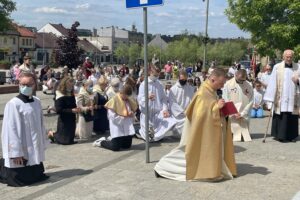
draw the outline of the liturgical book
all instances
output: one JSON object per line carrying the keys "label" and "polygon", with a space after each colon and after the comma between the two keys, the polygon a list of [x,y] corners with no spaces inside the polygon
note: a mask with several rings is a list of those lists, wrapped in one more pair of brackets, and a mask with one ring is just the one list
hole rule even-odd
{"label": "liturgical book", "polygon": [[238,113],[238,112],[234,104],[232,103],[234,102],[229,101],[231,102],[226,102],[224,106],[221,110],[222,114],[225,116],[236,114]]}

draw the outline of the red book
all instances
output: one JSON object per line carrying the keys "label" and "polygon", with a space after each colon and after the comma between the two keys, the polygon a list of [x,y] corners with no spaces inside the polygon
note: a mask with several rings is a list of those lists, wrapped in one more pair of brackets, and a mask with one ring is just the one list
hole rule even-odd
{"label": "red book", "polygon": [[234,104],[232,103],[234,102],[229,101],[231,102],[226,102],[224,106],[221,110],[222,114],[225,116],[236,114],[238,113],[238,112]]}

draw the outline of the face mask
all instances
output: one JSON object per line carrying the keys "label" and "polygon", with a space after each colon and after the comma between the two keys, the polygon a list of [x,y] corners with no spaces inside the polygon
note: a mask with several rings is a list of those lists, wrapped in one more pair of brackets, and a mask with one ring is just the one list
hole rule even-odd
{"label": "face mask", "polygon": [[93,87],[88,87],[87,90],[90,94],[91,93],[93,92]]}
{"label": "face mask", "polygon": [[72,92],[72,89],[66,88],[66,90],[68,93]]}
{"label": "face mask", "polygon": [[182,86],[186,85],[187,81],[188,80],[179,80],[180,85]]}
{"label": "face mask", "polygon": [[118,92],[119,90],[119,85],[113,87],[114,92]]}
{"label": "face mask", "polygon": [[31,96],[33,92],[33,88],[32,87],[24,86],[20,86],[19,89],[21,94],[25,95],[26,96]]}
{"label": "face mask", "polygon": [[149,76],[150,80],[155,81],[159,78],[155,76],[150,76],[150,78]]}
{"label": "face mask", "polygon": [[236,80],[236,83],[241,84],[242,84],[246,81],[244,80]]}

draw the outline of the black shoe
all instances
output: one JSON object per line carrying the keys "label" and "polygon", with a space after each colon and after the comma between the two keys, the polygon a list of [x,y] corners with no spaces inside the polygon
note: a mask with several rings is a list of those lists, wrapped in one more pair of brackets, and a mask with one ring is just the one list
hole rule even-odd
{"label": "black shoe", "polygon": [[296,139],[292,139],[292,140],[289,141],[295,143],[298,141]]}
{"label": "black shoe", "polygon": [[160,176],[154,169],[155,177],[157,178],[161,178],[163,176]]}
{"label": "black shoe", "polygon": [[49,140],[50,138],[51,143],[55,143],[55,141],[54,136],[48,136]]}
{"label": "black shoe", "polygon": [[45,174],[43,174],[40,180],[40,181],[44,181],[50,178],[51,177]]}

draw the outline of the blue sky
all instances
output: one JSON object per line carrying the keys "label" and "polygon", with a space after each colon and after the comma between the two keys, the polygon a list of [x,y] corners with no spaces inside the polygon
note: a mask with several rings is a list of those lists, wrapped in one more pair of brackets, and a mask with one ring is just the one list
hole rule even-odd
{"label": "blue sky", "polygon": [[[47,23],[61,23],[66,27],[70,27],[73,22],[77,20],[81,24],[79,28],[96,28],[105,27],[113,25],[122,28],[130,29],[133,23],[137,26],[138,30],[142,32],[143,28],[142,9],[125,9],[125,0],[29,0],[14,0],[17,4],[17,11],[12,13],[11,18],[21,25],[34,26],[40,28]],[[164,0],[164,6],[152,7],[148,9],[148,32],[154,34],[158,33],[172,35],[180,33],[186,29],[190,32],[196,34],[200,32],[204,33],[205,27],[205,15],[206,3],[201,0]],[[227,6],[227,0],[210,0],[209,19],[208,33],[210,37],[218,37],[229,38],[244,37],[249,38],[249,34],[241,31],[236,25],[230,23],[224,14],[224,10]]]}

